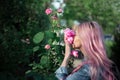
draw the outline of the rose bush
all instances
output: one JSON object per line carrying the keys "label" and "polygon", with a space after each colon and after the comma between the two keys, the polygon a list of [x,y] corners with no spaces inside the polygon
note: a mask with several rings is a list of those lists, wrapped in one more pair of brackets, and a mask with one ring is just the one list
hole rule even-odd
{"label": "rose bush", "polygon": [[[40,74],[40,75],[44,76],[45,80],[48,80],[47,76],[46,78],[46,75],[51,74],[53,74],[55,71],[60,65],[64,57],[65,56],[61,54],[64,53],[64,48],[65,48],[63,44],[61,43],[65,40],[62,38],[65,34],[65,36],[70,44],[72,44],[74,39],[75,33],[74,31],[68,28],[64,29],[64,27],[62,27],[59,23],[61,16],[57,14],[62,14],[60,13],[64,11],[61,9],[55,10],[55,11],[50,8],[48,8],[45,10],[45,14],[49,17],[51,24],[50,22],[50,26],[48,30],[37,32],[33,37],[33,41],[34,45],[33,49],[33,53],[35,53],[37,58],[31,63],[29,65],[32,69],[29,70],[25,73],[28,74],[32,72],[35,72]],[[72,56],[77,57],[78,57],[78,52],[76,51],[72,51],[71,54]],[[52,76],[52,80],[54,80],[55,76]],[[64,35],[61,34],[65,33],[64,34]]]}
{"label": "rose bush", "polygon": [[[45,11],[45,13],[49,19],[50,21],[50,25],[48,29],[49,30],[39,31],[41,32],[36,32],[36,34],[34,34],[33,39],[34,46],[33,49],[33,53],[37,55],[34,56],[36,57],[34,61],[29,64],[29,66],[33,69],[31,69],[27,71],[26,70],[26,74],[31,74],[33,72],[38,73],[44,77],[46,79],[44,80],[48,80],[48,74],[53,74],[55,70],[59,67],[61,62],[62,62],[63,57],[62,53],[64,52],[64,45],[61,44],[61,43],[63,40],[61,35],[60,32],[64,27],[62,27],[59,23],[61,16],[57,16],[62,12],[62,10],[61,8],[58,12],[58,10],[54,10],[51,8],[47,8]],[[52,76],[52,80],[54,80],[55,76]],[[47,74],[47,78],[46,76]]]}

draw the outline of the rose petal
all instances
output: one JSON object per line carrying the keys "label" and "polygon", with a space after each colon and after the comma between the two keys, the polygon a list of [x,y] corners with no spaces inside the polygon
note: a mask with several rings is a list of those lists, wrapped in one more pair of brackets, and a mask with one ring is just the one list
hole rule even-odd
{"label": "rose petal", "polygon": [[67,40],[71,45],[73,42],[73,37],[68,37]]}
{"label": "rose petal", "polygon": [[73,57],[78,57],[78,51],[76,50],[72,50],[71,55],[75,56]]}

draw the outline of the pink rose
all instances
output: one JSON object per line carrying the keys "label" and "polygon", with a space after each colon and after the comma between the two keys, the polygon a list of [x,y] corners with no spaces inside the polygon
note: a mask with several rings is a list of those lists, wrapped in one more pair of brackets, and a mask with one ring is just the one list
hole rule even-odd
{"label": "pink rose", "polygon": [[52,13],[52,9],[51,8],[47,8],[45,11],[46,14],[48,15]]}
{"label": "pink rose", "polygon": [[78,58],[78,51],[76,50],[72,50],[71,55],[73,55],[73,56]]}
{"label": "pink rose", "polygon": [[74,31],[68,28],[64,30],[65,37],[70,44],[72,44],[74,39],[75,33]]}
{"label": "pink rose", "polygon": [[47,50],[50,49],[50,45],[48,44],[46,45],[45,46],[46,51]]}
{"label": "pink rose", "polygon": [[57,11],[58,13],[62,13],[63,11],[60,7]]}

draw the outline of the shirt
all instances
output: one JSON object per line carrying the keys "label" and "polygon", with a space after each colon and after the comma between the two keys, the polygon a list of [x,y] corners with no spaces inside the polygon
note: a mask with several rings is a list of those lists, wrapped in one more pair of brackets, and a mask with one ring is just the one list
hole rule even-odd
{"label": "shirt", "polygon": [[57,78],[60,80],[92,80],[90,78],[90,74],[89,65],[88,64],[84,64],[79,70],[69,75],[68,74],[67,68],[65,67],[60,67],[57,69],[55,73]]}

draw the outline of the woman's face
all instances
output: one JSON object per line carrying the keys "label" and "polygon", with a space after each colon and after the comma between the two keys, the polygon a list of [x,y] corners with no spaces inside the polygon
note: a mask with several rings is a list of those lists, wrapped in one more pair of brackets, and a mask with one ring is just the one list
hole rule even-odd
{"label": "woman's face", "polygon": [[74,27],[73,25],[73,30],[75,31],[75,35],[74,40],[72,45],[74,47],[72,48],[79,49],[81,48],[81,43],[79,35],[79,26],[75,25]]}
{"label": "woman's face", "polygon": [[81,43],[80,39],[78,35],[77,34],[74,38],[73,45],[72,43],[73,48],[78,49],[80,49],[81,45]]}

